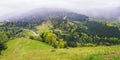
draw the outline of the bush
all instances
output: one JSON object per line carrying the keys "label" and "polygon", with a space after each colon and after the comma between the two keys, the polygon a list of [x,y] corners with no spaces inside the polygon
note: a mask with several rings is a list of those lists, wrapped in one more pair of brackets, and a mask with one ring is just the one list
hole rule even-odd
{"label": "bush", "polygon": [[104,45],[108,46],[112,45],[110,43],[106,42],[105,41]]}
{"label": "bush", "polygon": [[7,48],[5,44],[1,43],[0,44],[0,54],[1,56],[1,51],[6,49]]}
{"label": "bush", "polygon": [[73,41],[68,41],[67,44],[69,47],[77,47],[77,43]]}
{"label": "bush", "polygon": [[66,44],[66,43],[63,39],[59,39],[59,42],[58,47],[60,48],[64,48]]}
{"label": "bush", "polygon": [[95,47],[97,45],[90,43],[88,43],[83,46],[87,47]]}
{"label": "bush", "polygon": [[43,39],[39,36],[30,36],[29,38],[33,40],[43,41],[41,40]]}
{"label": "bush", "polygon": [[76,43],[77,45],[77,47],[82,47],[82,44],[78,42]]}

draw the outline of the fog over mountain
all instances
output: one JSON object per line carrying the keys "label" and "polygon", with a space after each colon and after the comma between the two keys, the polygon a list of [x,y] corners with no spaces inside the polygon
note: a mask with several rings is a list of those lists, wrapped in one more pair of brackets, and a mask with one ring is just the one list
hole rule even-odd
{"label": "fog over mountain", "polygon": [[5,20],[3,19],[8,18],[19,15],[31,10],[38,8],[54,8],[61,9],[65,9],[81,14],[86,15],[88,16],[97,19],[95,18],[100,19],[104,19],[105,17],[105,20],[110,20],[108,19],[114,20],[118,20],[119,18],[119,14],[120,0],[104,0],[106,1],[102,0],[11,0],[13,1],[7,0],[1,0],[0,5],[0,21]]}
{"label": "fog over mountain", "polygon": [[[24,18],[25,20],[25,16],[27,18],[31,17],[36,16],[38,17],[49,16],[51,15],[52,17],[52,14],[56,13],[56,15],[60,14],[61,11],[61,13],[62,15],[60,15],[64,17],[65,15],[62,14],[63,13],[69,13],[67,12],[71,13],[75,13],[78,14],[85,15],[96,20],[120,20],[120,10],[119,12],[120,8],[120,7],[116,7],[116,8],[101,9],[96,9],[82,10],[73,10],[61,8],[37,8],[26,11],[22,11],[17,13],[12,12],[14,13],[7,14],[1,17],[0,16],[1,20],[0,18],[1,21],[12,19],[13,20],[14,19],[15,20],[19,20],[21,17],[21,19]],[[33,18],[29,19],[31,20]]]}
{"label": "fog over mountain", "polygon": [[80,13],[82,13],[92,18],[99,20],[120,20],[120,10],[119,12],[120,8],[120,7],[115,7],[117,8],[111,8],[97,9],[92,9],[81,12],[77,11]]}
{"label": "fog over mountain", "polygon": [[4,16],[1,21],[6,21],[13,22],[18,21],[25,22],[29,22],[33,23],[40,22],[44,20],[59,20],[59,21],[67,18],[67,20],[77,20],[84,21],[88,19],[88,17],[84,15],[76,13],[66,9],[63,9],[59,8],[61,9],[57,8],[35,8],[37,9],[33,9],[29,11],[22,13],[24,12],[20,13],[19,13],[11,15]]}

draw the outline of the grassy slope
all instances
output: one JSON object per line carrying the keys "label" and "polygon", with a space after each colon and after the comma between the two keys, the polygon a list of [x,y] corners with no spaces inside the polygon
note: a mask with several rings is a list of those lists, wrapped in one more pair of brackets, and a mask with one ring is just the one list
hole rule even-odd
{"label": "grassy slope", "polygon": [[27,60],[28,59],[29,60],[30,57],[32,57],[31,54],[31,52],[33,56],[35,54],[34,51],[38,52],[38,54],[40,50],[41,52],[43,50],[52,48],[52,47],[44,43],[38,41],[25,38],[18,38],[13,40],[12,40],[8,42],[7,43],[8,48],[4,51],[2,52],[3,56],[3,58],[0,58],[0,60],[14,60],[18,59],[23,60],[23,59]]}
{"label": "grassy slope", "polygon": [[47,20],[49,21],[44,22],[40,25],[35,27],[36,32],[39,34],[43,33],[45,31],[49,31],[50,29],[51,27],[52,29],[52,25],[51,21]]}
{"label": "grassy slope", "polygon": [[31,36],[35,36],[35,35],[31,30],[25,29],[23,31],[18,34],[18,35],[27,37]]}
{"label": "grassy slope", "polygon": [[12,40],[8,42],[7,43],[8,49],[7,49],[1,53],[3,53],[3,56],[0,57],[0,60],[17,60],[15,59],[20,60],[119,60],[120,58],[120,46],[116,46],[104,47],[105,46],[97,47],[85,47],[77,48],[61,49],[56,49],[55,52],[51,52],[52,48],[52,47],[44,43],[37,41],[24,38],[20,38]]}

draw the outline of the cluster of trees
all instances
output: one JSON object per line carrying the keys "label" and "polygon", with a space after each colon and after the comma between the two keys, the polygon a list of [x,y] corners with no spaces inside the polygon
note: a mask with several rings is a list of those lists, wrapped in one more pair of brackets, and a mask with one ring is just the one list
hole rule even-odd
{"label": "cluster of trees", "polygon": [[37,23],[32,22],[34,23],[30,22],[18,21],[14,22],[6,22],[2,25],[5,27],[16,27],[29,29],[33,29],[34,27],[35,26],[41,23],[35,22]]}
{"label": "cluster of trees", "polygon": [[5,43],[11,39],[16,38],[16,35],[20,33],[22,30],[19,28],[12,27],[4,26],[5,27],[1,26],[0,29],[0,53],[1,55],[1,51],[7,48],[5,44]]}
{"label": "cluster of trees", "polygon": [[85,33],[81,33],[81,36],[77,43],[79,43],[79,45],[84,46],[93,46],[104,45],[108,46],[112,45],[116,45],[120,44],[120,40],[118,38],[112,37],[99,37],[98,35],[92,36],[90,36]]}
{"label": "cluster of trees", "polygon": [[85,46],[89,47],[92,46],[90,47],[94,46],[105,45],[105,46],[116,45],[120,44],[120,42],[119,38],[113,37],[99,37],[98,35],[92,36],[82,32],[79,34],[76,32],[70,35],[62,35],[56,36],[58,35],[53,32],[47,32],[49,31],[45,32],[41,35],[42,39],[42,41],[47,43],[51,45],[56,48],[60,48],[71,47],[81,47]]}
{"label": "cluster of trees", "polygon": [[51,45],[55,48],[62,48],[66,47],[66,43],[64,39],[61,39],[56,36],[56,34],[54,34],[54,33],[50,31],[47,31],[45,32],[41,35],[42,39],[42,41],[47,43]]}
{"label": "cluster of trees", "polygon": [[102,36],[107,37],[115,37],[120,38],[120,31],[117,26],[111,26],[113,25],[109,26],[108,27],[108,23],[103,22],[105,23],[101,22],[93,21],[90,21],[86,22],[86,24],[87,28],[88,26],[88,30],[85,31],[90,35],[99,35],[100,37],[104,37]]}
{"label": "cluster of trees", "polygon": [[120,31],[115,27],[113,27],[107,26],[107,25],[100,22],[92,21],[79,22],[78,20],[77,22],[71,21],[67,21],[63,20],[62,22],[58,23],[55,24],[53,29],[53,33],[57,35],[56,36],[65,40],[66,42],[66,46],[74,47],[81,46],[90,46],[105,45],[107,46],[112,45],[116,45],[120,44],[120,37],[119,39],[120,35]]}
{"label": "cluster of trees", "polygon": [[[64,20],[60,19],[62,20],[50,20],[53,25],[53,26],[49,31],[45,31],[37,36],[32,35],[33,33],[29,31],[23,29],[34,29],[32,30],[36,29],[34,28],[35,26],[40,24],[41,22],[34,23],[20,22],[16,22],[6,23],[2,26],[0,28],[1,28],[0,31],[0,52],[5,47],[4,43],[10,39],[12,38],[21,37],[25,37],[26,39],[26,36],[32,39],[41,41],[53,46],[53,47],[58,48],[72,47],[83,46],[92,46],[105,45],[107,46],[112,45],[116,45],[120,44],[120,31],[117,27],[113,26],[108,26],[107,24],[99,22],[93,21],[73,21],[65,19]],[[48,21],[46,20],[47,21],[42,21],[44,22]]]}
{"label": "cluster of trees", "polygon": [[0,33],[0,54],[1,56],[1,51],[5,49],[6,49],[5,43],[8,39],[7,35],[5,34],[7,33],[1,32]]}
{"label": "cluster of trees", "polygon": [[[60,48],[71,47],[86,46],[95,46],[104,45],[108,46],[112,45],[116,45],[120,44],[120,38],[118,36],[120,35],[114,35],[113,33],[113,36],[108,35],[104,35],[104,33],[106,33],[103,30],[107,31],[110,30],[108,31],[112,31],[112,30],[116,31],[117,30],[116,28],[107,26],[103,24],[103,25],[98,22],[95,22],[93,21],[95,25],[96,25],[100,26],[98,25],[103,26],[99,28],[101,29],[99,29],[97,26],[96,27],[93,25],[87,26],[92,23],[90,22],[92,21],[86,21],[89,23],[85,24],[87,22],[81,22],[77,21],[77,22],[62,20],[64,21],[59,22],[57,21],[52,22],[53,24],[53,29],[52,27],[50,31],[46,31],[42,33],[39,37],[34,37],[34,39],[42,41],[50,45],[51,45],[56,48]],[[97,32],[93,30],[89,30],[92,28],[96,30],[100,30],[99,32],[97,34]],[[104,29],[101,31],[102,27],[103,27],[106,29]],[[113,28],[115,29],[111,29],[109,30],[109,28]],[[119,29],[117,32],[119,33]],[[102,33],[103,35],[101,35]]]}

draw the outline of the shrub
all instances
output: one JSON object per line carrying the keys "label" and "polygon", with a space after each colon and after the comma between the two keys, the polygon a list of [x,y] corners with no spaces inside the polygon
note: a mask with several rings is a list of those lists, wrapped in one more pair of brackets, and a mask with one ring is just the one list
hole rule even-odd
{"label": "shrub", "polygon": [[87,47],[95,47],[97,45],[90,43],[88,43],[83,46]]}
{"label": "shrub", "polygon": [[112,45],[110,43],[106,42],[105,41],[104,45],[108,46]]}
{"label": "shrub", "polygon": [[58,43],[59,48],[64,48],[66,44],[66,43],[63,39],[59,39],[59,45]]}

